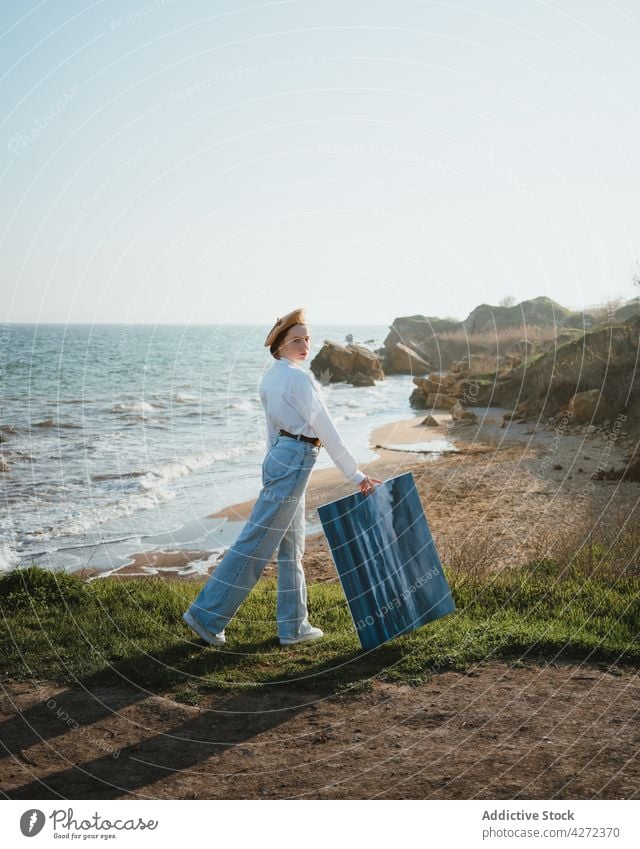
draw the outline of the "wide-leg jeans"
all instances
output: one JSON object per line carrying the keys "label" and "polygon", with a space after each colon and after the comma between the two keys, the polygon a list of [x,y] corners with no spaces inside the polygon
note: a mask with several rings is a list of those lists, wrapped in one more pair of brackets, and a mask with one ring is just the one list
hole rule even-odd
{"label": "wide-leg jeans", "polygon": [[277,626],[280,639],[296,638],[308,628],[306,583],[302,563],[305,544],[305,490],[320,449],[310,443],[279,436],[269,450],[262,466],[262,488],[249,519],[235,542],[226,553],[189,609],[191,614],[213,635],[225,629],[277,550]]}

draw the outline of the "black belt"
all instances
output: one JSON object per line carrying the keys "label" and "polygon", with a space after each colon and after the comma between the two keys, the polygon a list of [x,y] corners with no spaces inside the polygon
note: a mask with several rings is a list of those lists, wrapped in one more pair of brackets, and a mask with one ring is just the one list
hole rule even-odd
{"label": "black belt", "polygon": [[280,428],[279,433],[280,435],[310,443],[318,447],[322,447],[322,444],[319,438],[314,438],[302,435],[296,435],[288,432]]}

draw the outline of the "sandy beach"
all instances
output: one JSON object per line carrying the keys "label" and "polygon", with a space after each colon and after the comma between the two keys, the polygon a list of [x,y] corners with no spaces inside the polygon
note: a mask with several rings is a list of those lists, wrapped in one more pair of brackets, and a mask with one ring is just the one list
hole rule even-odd
{"label": "sandy beach", "polygon": [[[557,545],[616,511],[629,512],[639,503],[640,483],[592,479],[591,475],[601,467],[623,468],[632,448],[621,430],[613,441],[609,434],[562,430],[532,422],[502,424],[504,410],[497,408],[475,409],[479,422],[464,426],[454,424],[449,413],[435,413],[438,427],[424,426],[424,412],[374,430],[369,441],[379,458],[361,467],[369,475],[384,480],[411,470],[442,560],[464,568],[498,570],[553,551]],[[307,529],[305,568],[309,582],[338,580],[315,508],[355,491],[336,469],[314,471],[306,494]],[[205,550],[152,550],[132,555],[131,562],[110,574],[120,578],[154,574],[164,577],[198,580],[211,573],[221,556]],[[255,502],[251,500],[230,506],[210,517],[239,523],[247,519]],[[276,573],[274,562],[265,571],[265,577]]]}

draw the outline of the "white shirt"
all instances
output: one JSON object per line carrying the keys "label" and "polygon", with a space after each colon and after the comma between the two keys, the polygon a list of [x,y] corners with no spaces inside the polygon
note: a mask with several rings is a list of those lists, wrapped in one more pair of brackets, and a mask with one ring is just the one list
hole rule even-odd
{"label": "white shirt", "polygon": [[358,485],[366,477],[359,469],[356,461],[342,440],[324,403],[319,385],[311,374],[286,358],[276,359],[271,369],[264,375],[260,385],[260,398],[266,414],[268,448],[272,445],[282,429],[293,434],[319,438],[334,463],[347,479]]}

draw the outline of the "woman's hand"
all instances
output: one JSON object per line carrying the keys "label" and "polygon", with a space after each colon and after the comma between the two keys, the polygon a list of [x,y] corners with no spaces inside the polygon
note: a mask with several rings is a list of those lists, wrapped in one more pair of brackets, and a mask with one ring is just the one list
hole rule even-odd
{"label": "woman's hand", "polygon": [[383,481],[367,476],[360,482],[359,487],[361,492],[365,497],[369,494],[374,492],[375,485],[383,483],[381,482]]}

